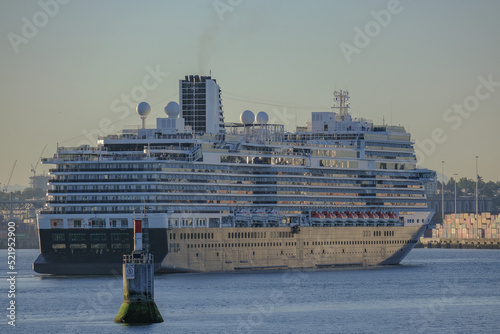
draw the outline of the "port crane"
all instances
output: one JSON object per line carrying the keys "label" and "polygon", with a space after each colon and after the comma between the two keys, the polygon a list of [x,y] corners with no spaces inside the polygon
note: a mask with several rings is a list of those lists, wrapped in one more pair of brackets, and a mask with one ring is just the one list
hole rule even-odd
{"label": "port crane", "polygon": [[31,164],[31,172],[33,172],[33,176],[36,176],[36,169],[43,156],[43,154],[47,146],[48,145],[45,145],[40,155],[40,156],[36,162],[36,164],[35,165]]}
{"label": "port crane", "polygon": [[12,176],[15,169],[16,163],[17,165],[17,159],[14,163],[14,164],[10,173],[10,175],[7,182],[5,184],[2,190],[5,192],[7,192],[8,188],[9,187]]}

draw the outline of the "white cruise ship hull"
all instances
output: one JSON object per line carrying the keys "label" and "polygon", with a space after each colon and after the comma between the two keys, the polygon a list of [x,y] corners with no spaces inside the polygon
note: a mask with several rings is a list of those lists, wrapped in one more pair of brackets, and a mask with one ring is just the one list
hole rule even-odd
{"label": "white cruise ship hull", "polygon": [[413,226],[367,227],[360,226],[350,227],[301,227],[295,234],[289,227],[263,228],[177,228],[168,230],[169,251],[161,267],[162,272],[203,272],[274,269],[325,268],[343,266],[366,266],[399,264],[413,248],[426,229],[426,225],[415,225]]}

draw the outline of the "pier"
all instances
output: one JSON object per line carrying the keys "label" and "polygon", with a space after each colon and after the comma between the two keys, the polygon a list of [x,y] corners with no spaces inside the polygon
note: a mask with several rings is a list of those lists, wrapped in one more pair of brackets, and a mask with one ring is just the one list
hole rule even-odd
{"label": "pier", "polygon": [[500,239],[487,239],[483,238],[479,239],[459,239],[445,238],[441,239],[431,238],[421,238],[419,244],[415,247],[428,248],[441,248],[464,249],[500,249]]}

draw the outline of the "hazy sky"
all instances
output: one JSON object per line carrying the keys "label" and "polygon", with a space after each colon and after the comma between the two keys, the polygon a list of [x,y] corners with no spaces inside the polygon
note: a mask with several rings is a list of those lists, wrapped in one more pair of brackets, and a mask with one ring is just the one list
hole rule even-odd
{"label": "hazy sky", "polygon": [[[156,117],[163,117],[163,106],[170,100],[178,101],[178,80],[189,74],[212,74],[221,87],[226,121],[237,121],[242,110],[267,111],[273,121],[285,123],[288,131],[308,121],[311,111],[328,111],[332,104],[332,93],[335,88],[348,88],[351,96],[351,111],[355,117],[367,117],[377,123],[403,124],[416,141],[422,166],[441,171],[441,161],[445,159],[445,174],[473,177],[475,173],[475,155],[479,156],[479,174],[488,180],[498,180],[500,133],[500,4],[499,0],[483,1],[348,1],[264,0],[92,1],[42,0],[38,1],[0,1],[1,116],[0,130],[1,140],[0,183],[5,184],[15,159],[18,163],[10,184],[28,185],[31,163],[36,163],[44,146],[48,145],[43,156],[53,156],[57,145],[72,146],[87,143],[100,134],[114,133],[124,126],[137,126],[141,123],[132,106],[143,99],[153,106],[147,125],[154,126]],[[39,165],[38,173],[53,167]]]}

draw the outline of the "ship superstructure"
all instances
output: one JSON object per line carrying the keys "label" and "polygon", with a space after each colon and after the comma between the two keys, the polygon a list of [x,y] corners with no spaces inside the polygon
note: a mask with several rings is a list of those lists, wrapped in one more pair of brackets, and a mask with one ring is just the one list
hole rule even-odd
{"label": "ship superstructure", "polygon": [[[375,125],[366,119],[353,119],[349,113],[349,92],[336,90],[334,111],[314,112],[308,126],[289,133],[281,124],[270,124],[266,113],[242,112],[239,123],[224,123],[219,85],[210,77],[189,76],[179,84],[181,105],[171,101],[165,108],[167,118],[158,118],[154,128],[125,129],[121,134],[99,138],[96,147],[59,148],[54,156],[42,162],[56,165],[51,171],[46,206],[39,216],[41,254],[33,266],[36,271],[46,273],[108,273],[112,270],[120,270],[122,254],[129,252],[132,245],[133,219],[139,216],[149,224],[149,243],[157,260],[156,269],[174,272],[195,271],[226,271],[242,269],[309,268],[345,265],[397,264],[413,247],[427,226],[432,214],[426,205],[424,183],[436,176],[433,171],[418,168],[410,135],[401,126]],[[138,113],[145,120],[151,110],[147,103],[138,105]]]}

